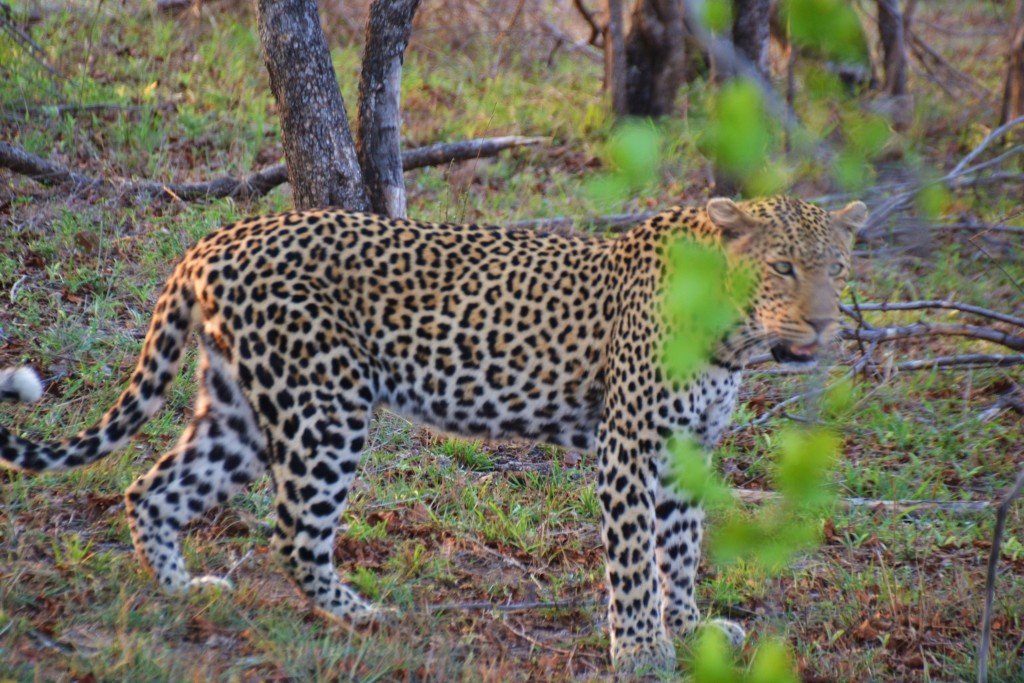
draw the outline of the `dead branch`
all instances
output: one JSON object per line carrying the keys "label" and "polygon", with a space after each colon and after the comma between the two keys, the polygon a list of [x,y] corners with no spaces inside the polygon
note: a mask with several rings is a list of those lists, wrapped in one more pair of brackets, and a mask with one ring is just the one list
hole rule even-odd
{"label": "dead branch", "polygon": [[432,605],[428,605],[426,609],[431,612],[454,611],[492,611],[505,612],[526,611],[542,609],[557,609],[588,608],[601,604],[596,600],[578,600],[571,599],[555,601],[535,601],[515,603],[470,602],[460,603],[447,603]]}
{"label": "dead branch", "polygon": [[0,28],[7,32],[13,41],[20,44],[31,57],[35,61],[41,66],[55,79],[66,80],[64,76],[47,62],[45,51],[27,34],[18,27],[10,18],[10,10],[4,3],[0,8]]}
{"label": "dead branch", "polygon": [[[840,508],[846,510],[861,508],[867,508],[873,511],[880,510],[899,513],[930,511],[950,512],[956,514],[983,512],[991,508],[992,504],[987,501],[954,501],[932,500],[883,500],[858,497],[846,497],[838,499],[837,503]],[[732,489],[735,498],[742,502],[750,504],[760,504],[781,499],[781,494],[773,491],[742,489]]]}
{"label": "dead branch", "polygon": [[578,219],[564,216],[545,218],[526,219],[507,223],[507,227],[515,229],[525,229],[541,231],[559,231],[578,225],[585,225],[607,229],[630,228],[655,216],[658,212],[650,212],[614,214],[590,216]]}
{"label": "dead branch", "polygon": [[928,63],[929,59],[932,64],[942,69],[950,76],[946,79],[942,79],[939,75],[935,74],[938,84],[945,89],[946,82],[956,81],[960,87],[970,92],[974,97],[983,100],[991,96],[984,89],[980,87],[974,79],[955,67],[939,53],[919,37],[912,29],[908,29],[907,34],[911,51],[925,69],[931,73],[931,67]]}
{"label": "dead branch", "polygon": [[1024,364],[1024,355],[973,354],[938,356],[925,359],[919,359],[897,362],[892,367],[899,371],[908,371],[929,370],[939,368],[949,368],[972,369],[984,367],[1010,367]]}
{"label": "dead branch", "polygon": [[1024,351],[1024,337],[993,329],[970,324],[934,323],[921,321],[910,325],[881,328],[841,328],[839,337],[846,339],[883,342],[928,336],[963,336],[995,343],[1017,351]]}
{"label": "dead branch", "polygon": [[106,111],[124,111],[128,112],[137,111],[153,108],[161,108],[161,106],[152,107],[114,103],[98,103],[94,104],[71,104],[28,106],[11,109],[0,112],[0,116],[12,120],[20,120],[24,117],[31,116],[59,117],[69,113],[73,114]]}
{"label": "dead branch", "polygon": [[602,48],[603,29],[598,22],[595,16],[595,13],[588,10],[582,0],[573,0],[573,4],[591,29],[591,34],[588,40],[589,44],[595,47]]}
{"label": "dead branch", "polygon": [[[995,159],[972,167],[971,164],[995,141],[1001,138],[1007,131],[1024,122],[1024,115],[997,127],[991,132],[943,177],[934,182],[942,183],[952,190],[967,184],[977,184],[986,180],[979,178],[964,180],[964,176],[968,176],[990,167]],[[914,182],[910,188],[895,194],[874,208],[867,223],[859,232],[859,236],[868,236],[889,217],[912,206],[919,190],[927,184]],[[988,177],[989,182],[1017,179],[1021,174],[994,174]],[[999,159],[1006,158],[1006,154],[1002,154]]]}
{"label": "dead branch", "polygon": [[406,171],[417,168],[442,165],[462,161],[493,156],[506,149],[516,147],[533,146],[548,142],[548,138],[542,137],[503,136],[505,137],[483,138],[450,143],[438,143],[405,151],[402,153],[403,167]]}
{"label": "dead branch", "polygon": [[995,526],[987,568],[984,609],[983,616],[983,625],[978,654],[978,683],[986,683],[988,679],[988,657],[991,641],[992,611],[993,607],[998,565],[1006,520],[1011,505],[1024,489],[1024,467],[1018,474],[1016,481],[1013,487],[1000,503],[997,509]]}
{"label": "dead branch", "polygon": [[[1024,328],[1024,319],[996,311],[980,307],[947,300],[922,300],[918,301],[884,302],[880,303],[859,303],[856,309],[860,311],[879,311],[883,312],[934,309],[956,310],[978,316],[997,320]],[[843,311],[852,316],[856,317],[854,312],[847,309]]]}
{"label": "dead branch", "polygon": [[[967,369],[975,369],[991,367],[1008,367],[1024,365],[1024,354],[973,354],[946,355],[895,362],[885,366],[897,371],[920,371],[944,368]],[[822,368],[818,363],[776,365],[765,368],[756,367],[772,361],[771,355],[766,354],[756,356],[747,364],[748,368],[756,368],[757,373],[767,375],[799,375],[820,372]],[[851,359],[835,363],[835,367],[855,365],[855,361]],[[869,362],[863,366],[873,365]]]}
{"label": "dead branch", "polygon": [[[119,178],[90,177],[71,170],[64,166],[30,153],[19,147],[0,141],[0,168],[5,168],[46,185],[70,185],[74,189],[97,187],[125,193],[177,199],[187,201],[228,197],[247,198],[261,196],[289,181],[285,164],[276,164],[241,178],[226,176],[209,181],[192,183],[164,183],[146,180],[139,181]],[[437,144],[404,151],[402,155],[403,169],[407,170],[494,155],[503,150],[514,147],[539,144],[547,139],[513,136]]]}

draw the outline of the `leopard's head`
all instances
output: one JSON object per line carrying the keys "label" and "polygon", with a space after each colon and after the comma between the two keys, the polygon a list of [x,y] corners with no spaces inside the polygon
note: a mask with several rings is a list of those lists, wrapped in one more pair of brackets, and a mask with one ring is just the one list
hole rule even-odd
{"label": "leopard's head", "polygon": [[757,347],[766,342],[775,359],[781,362],[805,362],[813,360],[819,349],[833,338],[839,322],[839,297],[850,271],[852,245],[855,233],[867,221],[868,211],[863,202],[855,201],[836,211],[830,212],[796,198],[775,197],[739,202],[724,198],[710,199],[706,206],[707,220],[716,227],[728,252],[745,258],[756,270],[759,280],[748,317],[724,342],[724,351],[741,362]]}

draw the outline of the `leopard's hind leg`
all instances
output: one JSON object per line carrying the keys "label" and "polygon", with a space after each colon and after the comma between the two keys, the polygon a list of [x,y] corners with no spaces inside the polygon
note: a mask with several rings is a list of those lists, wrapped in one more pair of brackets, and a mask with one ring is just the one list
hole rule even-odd
{"label": "leopard's hind leg", "polygon": [[165,590],[176,594],[195,586],[228,583],[215,577],[192,578],[185,568],[178,536],[181,528],[193,518],[222,503],[264,471],[263,453],[265,442],[252,410],[233,377],[226,359],[208,340],[203,339],[200,389],[192,424],[186,429],[175,448],[169,452],[146,474],[135,481],[127,490],[126,503],[130,528],[137,553]]}

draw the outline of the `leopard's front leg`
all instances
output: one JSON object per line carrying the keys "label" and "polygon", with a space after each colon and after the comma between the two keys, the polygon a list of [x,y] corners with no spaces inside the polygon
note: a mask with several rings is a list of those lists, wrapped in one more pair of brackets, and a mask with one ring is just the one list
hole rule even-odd
{"label": "leopard's front leg", "polygon": [[599,470],[597,492],[602,508],[602,535],[607,557],[606,575],[609,592],[609,620],[613,668],[621,672],[634,672],[646,669],[675,669],[675,651],[662,619],[660,582],[655,560],[654,484],[657,480],[653,452],[657,440],[636,432],[636,422],[612,410],[613,418],[602,425],[598,437]]}

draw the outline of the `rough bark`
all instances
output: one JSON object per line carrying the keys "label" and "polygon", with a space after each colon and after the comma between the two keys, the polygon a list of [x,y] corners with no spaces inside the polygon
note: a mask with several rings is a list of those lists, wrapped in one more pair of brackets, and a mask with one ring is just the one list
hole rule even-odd
{"label": "rough bark", "polygon": [[370,209],[344,104],[337,82],[315,0],[256,0],[257,20],[260,38],[271,87],[280,111],[283,146],[296,208],[303,209],[326,206],[336,206],[362,211]]}
{"label": "rough bark", "polygon": [[685,42],[687,33],[684,22],[684,12],[680,0],[637,0],[632,13],[630,30],[625,39],[625,114],[637,116],[661,116],[671,113],[677,91],[687,77],[687,66]]}
{"label": "rough bark", "polygon": [[884,90],[890,95],[902,95],[906,93],[906,80],[907,62],[904,35],[904,24],[898,0],[877,0],[879,34],[883,53],[884,65]]}
{"label": "rough bark", "polygon": [[772,5],[771,0],[734,0],[734,9],[735,15],[732,30],[733,43],[738,51],[748,59],[763,76],[769,77],[769,50],[770,44]]}
{"label": "rough bark", "polygon": [[607,0],[606,5],[607,17],[604,40],[605,62],[604,88],[611,93],[612,108],[616,115],[623,116],[628,115],[626,87],[626,60],[623,21],[623,9],[621,0]]}
{"label": "rough bark", "polygon": [[1018,5],[1014,30],[1010,43],[999,124],[1001,125],[1024,115],[1024,1]]}
{"label": "rough bark", "polygon": [[400,89],[403,55],[410,37],[412,20],[420,0],[374,0],[370,8],[359,90],[358,121],[358,156],[369,198],[373,211],[394,218],[405,218],[407,213],[400,144]]}

